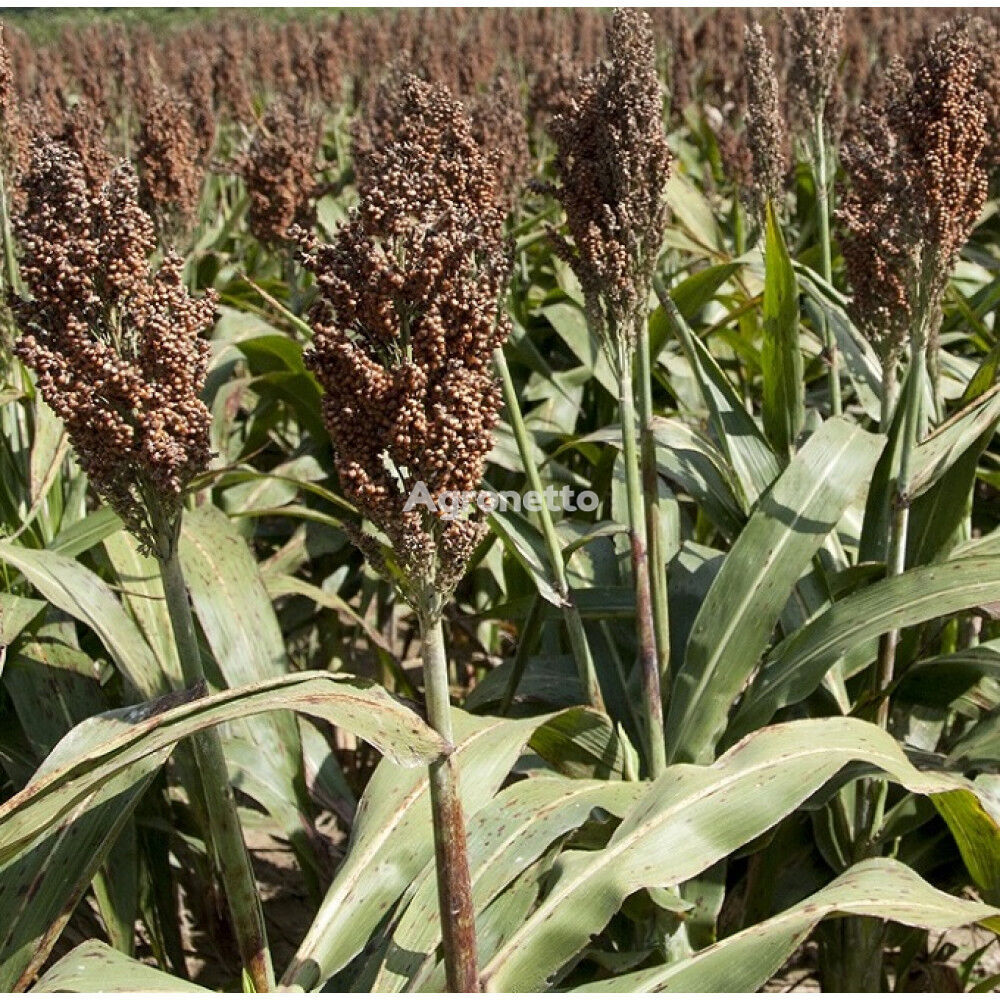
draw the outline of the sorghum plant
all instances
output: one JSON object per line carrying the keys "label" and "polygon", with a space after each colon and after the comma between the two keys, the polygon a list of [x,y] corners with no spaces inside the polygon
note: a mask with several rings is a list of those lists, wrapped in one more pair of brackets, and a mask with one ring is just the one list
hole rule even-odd
{"label": "sorghum plant", "polygon": [[195,110],[187,101],[162,87],[154,96],[141,118],[135,154],[139,178],[139,197],[142,208],[155,222],[161,242],[167,244],[181,237],[189,230],[197,212],[206,168],[204,144],[195,127]]}
{"label": "sorghum plant", "polygon": [[[25,198],[16,223],[22,249],[21,274],[31,297],[14,301],[15,316],[22,332],[15,351],[36,372],[40,394],[65,424],[79,461],[97,493],[116,511],[143,548],[158,559],[184,680],[193,687],[205,682],[191,611],[177,552],[185,488],[208,463],[210,414],[197,395],[207,372],[207,346],[198,336],[214,321],[214,297],[192,298],[181,283],[182,260],[170,254],[154,274],[147,260],[155,245],[153,223],[139,207],[135,174],[127,165],[118,166],[99,189],[93,189],[82,160],[69,146],[44,138],[35,142],[30,167],[23,180]],[[274,985],[259,903],[217,730],[209,729],[194,740],[213,843],[244,965],[259,990]]]}
{"label": "sorghum plant", "polygon": [[[559,182],[554,190],[565,211],[569,239],[553,231],[551,235],[556,252],[572,266],[583,290],[588,321],[617,375],[628,502],[637,621],[651,774],[657,776],[665,765],[660,672],[669,664],[669,633],[664,558],[659,538],[657,471],[650,423],[652,416],[651,362],[646,316],[653,278],[668,218],[664,192],[672,161],[663,126],[663,103],[656,68],[656,54],[648,14],[635,10],[618,10],[613,17],[609,34],[610,59],[581,77],[565,111],[553,119],[550,129],[557,146],[555,166]],[[632,367],[637,353],[641,424],[636,428]],[[642,477],[636,444],[641,439]]]}
{"label": "sorghum plant", "polygon": [[[509,323],[499,306],[510,264],[503,234],[504,202],[494,162],[476,142],[466,111],[446,90],[410,76],[397,91],[400,127],[389,144],[368,150],[366,172],[359,179],[360,204],[329,245],[318,245],[303,237],[303,262],[316,275],[319,297],[310,316],[316,336],[306,360],[324,388],[323,414],[334,445],[336,466],[344,493],[389,542],[386,547],[362,527],[354,535],[359,547],[416,611],[421,629],[425,697],[429,721],[450,743],[452,734],[442,612],[486,528],[476,515],[447,521],[421,504],[408,509],[407,499],[420,483],[436,501],[445,493],[477,490],[499,413],[500,392],[491,371],[493,353],[506,337]],[[450,989],[477,991],[475,931],[456,761],[450,755],[430,767],[442,928]]]}
{"label": "sorghum plant", "polygon": [[[785,13],[791,59],[787,71],[790,111],[793,119],[804,124],[815,190],[816,217],[821,260],[821,273],[827,283],[832,282],[832,257],[830,231],[830,213],[831,179],[836,173],[833,145],[829,142],[828,125],[833,105],[832,96],[843,28],[843,12],[835,8],[795,8]],[[837,345],[825,316],[822,326],[824,350],[829,368],[830,410],[838,415],[842,409]]]}
{"label": "sorghum plant", "polygon": [[[977,85],[978,56],[964,25],[951,23],[939,30],[910,74],[900,65],[893,67],[892,84],[884,106],[866,115],[858,135],[843,152],[850,182],[841,207],[845,266],[855,294],[851,306],[858,326],[876,345],[883,367],[882,428],[896,427],[897,455],[884,550],[887,576],[899,576],[906,568],[914,451],[928,430],[929,418],[925,404],[929,368],[933,374],[944,293],[959,253],[970,234],[986,197],[987,181],[982,156],[986,143],[984,95]],[[900,631],[892,628],[882,636],[870,686],[877,723],[885,729],[890,725],[890,689],[895,677]],[[877,988],[880,972],[881,932],[849,925],[858,935],[845,951],[859,953],[856,963],[845,962],[848,988],[857,988],[850,971]],[[856,828],[866,840],[859,850],[872,851],[883,822],[886,782],[869,783],[857,799]],[[895,370],[905,352],[908,358],[903,394],[897,403]]]}
{"label": "sorghum plant", "polygon": [[767,202],[778,204],[784,191],[788,165],[786,153],[786,127],[781,108],[774,58],[760,24],[755,22],[745,28],[744,49],[744,68],[747,93],[746,140],[752,158],[751,183],[747,192],[748,207],[759,222],[763,219]]}
{"label": "sorghum plant", "polygon": [[310,227],[315,217],[316,172],[320,133],[318,121],[311,117],[300,100],[282,100],[273,104],[263,118],[240,165],[249,198],[247,221],[252,234],[264,245],[281,247],[288,239],[288,231],[293,225]]}

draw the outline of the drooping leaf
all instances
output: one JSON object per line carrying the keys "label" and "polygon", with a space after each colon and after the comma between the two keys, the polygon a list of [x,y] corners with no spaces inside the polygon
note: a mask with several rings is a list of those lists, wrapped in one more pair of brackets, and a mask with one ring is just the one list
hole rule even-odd
{"label": "drooping leaf", "polygon": [[903,628],[994,600],[1000,581],[1000,556],[954,559],[941,564],[919,567],[856,591],[841,600],[779,644],[764,663],[736,713],[726,739],[732,740],[765,724],[781,708],[808,696],[819,684],[827,670],[842,656],[893,628]]}
{"label": "drooping leaf", "polygon": [[970,786],[959,776],[916,770],[891,736],[876,726],[852,718],[798,721],[757,731],[710,766],[671,765],[626,816],[604,849],[565,851],[556,863],[550,888],[535,910],[481,968],[483,987],[491,991],[533,991],[543,989],[611,918],[627,896],[645,887],[674,885],[687,880],[772,827],[853,760],[874,766],[911,791],[926,794]]}
{"label": "drooping leaf", "polygon": [[834,916],[870,916],[937,931],[945,931],[996,918],[1000,912],[981,903],[949,895],[928,884],[907,866],[890,859],[869,859],[852,867],[823,889],[780,914],[738,932],[686,959],[587,985],[586,992],[649,992],[750,993],[758,991],[779,969],[822,919]]}

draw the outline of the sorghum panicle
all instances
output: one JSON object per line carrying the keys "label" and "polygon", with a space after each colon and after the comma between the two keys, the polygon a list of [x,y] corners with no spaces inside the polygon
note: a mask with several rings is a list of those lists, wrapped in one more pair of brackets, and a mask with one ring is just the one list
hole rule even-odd
{"label": "sorghum panicle", "polygon": [[555,192],[564,208],[571,242],[553,232],[554,249],[573,266],[584,292],[589,321],[614,362],[620,351],[630,351],[643,322],[653,275],[668,219],[664,191],[672,165],[663,125],[663,106],[649,15],[633,8],[615,11],[609,33],[610,59],[581,77],[567,109],[553,120],[550,128],[557,147],[555,164],[559,182]]}
{"label": "sorghum panicle", "polygon": [[791,116],[802,126],[808,126],[817,113],[823,115],[834,86],[841,47],[844,19],[843,11],[837,8],[792,8],[783,12],[784,16],[790,57],[787,69],[787,83]]}
{"label": "sorghum panicle", "polygon": [[188,102],[162,87],[153,97],[141,120],[135,154],[138,171],[140,204],[155,223],[162,243],[169,243],[189,229],[198,207],[206,165],[193,120],[195,112]]}
{"label": "sorghum panicle", "polygon": [[931,348],[940,322],[940,304],[948,278],[986,199],[987,181],[982,156],[987,140],[984,94],[977,83],[979,57],[964,25],[952,23],[939,30],[911,74],[897,64],[890,74],[890,88],[884,107],[867,113],[856,135],[845,146],[843,158],[850,182],[839,211],[845,267],[854,293],[852,311],[859,328],[877,345],[885,362],[893,362],[915,323],[922,327]]}
{"label": "sorghum panicle", "polygon": [[319,122],[308,114],[300,99],[276,101],[265,115],[241,161],[241,170],[250,200],[247,219],[250,230],[261,243],[273,246],[285,243],[291,226],[311,227],[315,213],[316,175],[320,136]]}
{"label": "sorghum panicle", "polygon": [[[385,146],[369,151],[367,172],[359,178],[360,204],[329,245],[303,240],[302,260],[316,276],[319,297],[310,316],[316,335],[306,360],[324,388],[324,417],[332,439],[342,490],[390,541],[404,579],[400,584],[408,597],[428,585],[445,596],[455,586],[485,528],[475,516],[447,522],[420,505],[408,512],[403,509],[412,488],[421,481],[436,500],[444,492],[478,489],[502,400],[491,369],[493,350],[504,341],[510,324],[499,306],[509,269],[509,252],[503,236],[505,210],[494,163],[476,141],[465,108],[443,88],[409,77],[403,80],[395,99],[403,113],[399,133]],[[370,538],[357,539],[377,568],[385,569]]]}
{"label": "sorghum panicle", "polygon": [[101,189],[93,192],[78,154],[63,144],[45,138],[36,140],[24,183],[26,205],[15,221],[22,249],[21,275],[32,297],[12,303],[22,332],[16,352],[36,372],[39,392],[66,426],[80,462],[98,493],[114,508],[148,551],[162,551],[165,529],[177,524],[182,496],[192,477],[208,465],[210,413],[198,397],[206,375],[208,347],[198,336],[213,322],[215,298],[192,299],[181,282],[182,260],[170,254],[154,274],[147,261],[155,243],[152,222],[138,206],[136,176],[126,164],[116,168]]}
{"label": "sorghum panicle", "polygon": [[745,28],[744,53],[744,70],[747,94],[746,141],[750,151],[752,164],[750,185],[746,192],[752,211],[760,218],[767,201],[777,202],[783,190],[788,166],[785,148],[787,142],[785,121],[782,112],[774,59],[760,24],[755,22]]}

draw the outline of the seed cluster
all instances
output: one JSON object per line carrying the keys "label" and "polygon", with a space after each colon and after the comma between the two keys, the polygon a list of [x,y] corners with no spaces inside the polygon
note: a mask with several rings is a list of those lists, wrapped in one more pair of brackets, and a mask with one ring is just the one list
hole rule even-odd
{"label": "seed cluster", "polygon": [[241,163],[241,171],[249,195],[248,226],[255,237],[264,245],[275,246],[284,243],[292,226],[310,227],[315,216],[316,171],[320,137],[319,122],[308,114],[301,100],[296,98],[276,102],[268,111],[256,132]]}
{"label": "seed cluster", "polygon": [[209,412],[197,396],[206,375],[208,347],[198,336],[214,321],[214,298],[193,299],[182,285],[182,260],[170,254],[154,274],[147,260],[155,244],[152,222],[139,207],[136,176],[127,165],[118,166],[99,190],[92,190],[79,155],[63,143],[41,138],[33,146],[30,167],[24,179],[24,208],[15,221],[22,248],[21,274],[33,297],[12,303],[23,334],[15,347],[20,357],[35,370],[41,395],[65,424],[81,464],[96,490],[119,514],[147,550],[154,551],[166,544],[153,525],[176,525],[183,492],[194,475],[206,467],[209,459]]}
{"label": "seed cluster", "polygon": [[199,138],[195,125],[195,110],[186,100],[163,88],[153,98],[142,117],[135,154],[138,169],[140,205],[153,219],[163,244],[181,237],[189,228],[197,210],[206,167],[204,140]]}
{"label": "seed cluster", "polygon": [[817,114],[823,115],[835,81],[838,60],[840,55],[844,20],[843,11],[837,8],[811,7],[807,8],[791,8],[785,12],[785,24],[790,57],[787,70],[787,77],[790,111],[794,119],[803,124],[810,122]]}
{"label": "seed cluster", "polygon": [[782,112],[774,59],[760,24],[754,23],[746,28],[744,50],[747,103],[746,141],[751,157],[751,182],[746,192],[751,210],[760,218],[768,201],[777,202],[783,189],[788,166],[785,150],[787,144],[785,120]]}
{"label": "seed cluster", "polygon": [[614,13],[608,39],[610,59],[582,76],[565,112],[553,119],[550,129],[557,146],[555,165],[560,184],[554,190],[563,206],[571,241],[553,231],[554,249],[572,265],[584,292],[588,317],[614,364],[631,350],[641,326],[667,221],[664,191],[672,165],[663,125],[663,104],[657,71],[654,40],[648,15],[636,9],[623,9]]}
{"label": "seed cluster", "polygon": [[952,24],[940,29],[911,73],[898,64],[893,70],[884,107],[865,116],[856,136],[846,145],[843,156],[851,183],[842,200],[839,218],[843,228],[842,244],[847,272],[854,292],[853,313],[858,326],[877,345],[885,362],[892,363],[911,332],[932,341],[940,324],[940,305],[946,282],[980,212],[988,190],[982,155],[987,141],[984,94],[977,83],[979,69],[977,51],[964,25]]}
{"label": "seed cluster", "polygon": [[[316,335],[306,360],[324,388],[324,415],[333,443],[342,490],[389,540],[402,575],[401,585],[410,598],[428,584],[445,593],[453,589],[484,529],[475,519],[442,521],[424,507],[402,510],[415,483],[423,482],[434,499],[447,491],[478,488],[500,408],[500,394],[491,370],[493,350],[503,342],[510,324],[498,306],[509,271],[509,253],[502,234],[505,212],[494,160],[480,149],[464,107],[444,89],[410,76],[403,79],[395,99],[401,111],[399,131],[389,144],[368,151],[368,171],[359,178],[360,203],[330,245],[317,245],[302,237],[302,260],[316,276],[319,297],[310,316]],[[367,553],[386,570],[370,540],[360,539]]]}

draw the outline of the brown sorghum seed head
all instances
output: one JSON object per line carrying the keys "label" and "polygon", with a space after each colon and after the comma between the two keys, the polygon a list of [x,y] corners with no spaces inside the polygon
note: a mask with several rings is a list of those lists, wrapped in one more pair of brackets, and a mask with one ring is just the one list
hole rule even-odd
{"label": "brown sorghum seed head", "polygon": [[140,204],[155,222],[162,243],[170,243],[189,229],[197,210],[205,171],[200,145],[193,122],[194,109],[182,98],[161,87],[151,100],[142,117],[136,145],[136,161],[138,169]]}
{"label": "brown sorghum seed head", "polygon": [[750,151],[752,164],[751,183],[746,192],[751,210],[760,218],[768,201],[777,202],[783,190],[787,165],[785,153],[785,123],[782,115],[773,55],[770,50],[760,24],[756,22],[746,27],[744,46],[745,75],[747,92],[746,141]]}
{"label": "brown sorghum seed head", "polygon": [[550,128],[557,146],[555,164],[559,182],[556,193],[563,206],[572,242],[552,233],[556,251],[573,266],[584,292],[589,320],[614,360],[631,349],[642,323],[668,218],[664,194],[672,163],[663,125],[663,107],[649,16],[636,8],[616,11],[609,32],[610,59],[580,78],[568,108],[554,119]]}
{"label": "brown sorghum seed head", "polygon": [[511,207],[515,205],[531,169],[531,159],[520,91],[515,80],[508,73],[500,72],[495,78],[489,89],[478,94],[469,100],[469,112],[474,136],[486,152],[496,160],[501,187]]}
{"label": "brown sorghum seed head", "polygon": [[153,224],[138,206],[136,176],[125,164],[115,169],[101,189],[92,191],[79,155],[65,145],[43,137],[36,141],[24,183],[25,205],[15,221],[22,249],[21,274],[31,297],[12,303],[22,332],[16,352],[36,372],[38,388],[46,402],[64,422],[80,462],[97,491],[122,518],[147,550],[163,552],[178,523],[182,495],[193,476],[208,466],[210,413],[197,396],[206,375],[208,347],[198,336],[214,320],[214,298],[192,299],[181,281],[183,260],[170,254],[154,274],[147,259],[154,246]]}
{"label": "brown sorghum seed head", "polygon": [[252,233],[261,243],[274,246],[286,242],[289,227],[311,227],[315,214],[316,176],[320,137],[319,122],[309,115],[300,100],[283,100],[272,105],[260,124],[241,163],[241,170],[249,195],[248,225]]}
{"label": "brown sorghum seed head", "polygon": [[[403,576],[402,589],[413,600],[428,585],[445,595],[454,588],[483,529],[477,517],[446,521],[421,506],[405,512],[406,499],[417,482],[424,482],[431,496],[478,488],[499,413],[500,395],[491,370],[493,350],[504,341],[509,323],[499,306],[510,264],[503,234],[504,207],[494,162],[480,149],[463,106],[444,89],[408,76],[396,95],[402,114],[400,131],[387,145],[368,151],[366,172],[359,180],[360,204],[329,245],[302,239],[302,259],[316,277],[319,296],[310,315],[316,335],[306,360],[324,388],[324,416],[333,444],[343,492],[388,539]],[[379,568],[381,560],[371,540],[358,542]]]}
{"label": "brown sorghum seed head", "polygon": [[869,112],[842,154],[850,183],[839,211],[845,267],[854,292],[853,311],[858,326],[877,344],[884,361],[894,362],[908,334],[932,348],[940,322],[940,304],[948,278],[986,199],[987,182],[982,157],[987,138],[984,95],[977,82],[979,59],[964,25],[953,23],[939,29],[909,75],[898,63],[891,71],[887,100],[882,108]]}
{"label": "brown sorghum seed head", "polygon": [[792,8],[784,12],[790,58],[787,72],[790,112],[800,127],[807,127],[818,115],[823,116],[833,87],[840,51],[844,19],[843,11],[836,8]]}

